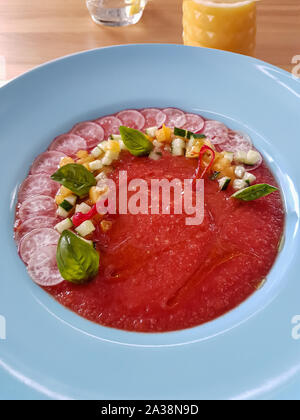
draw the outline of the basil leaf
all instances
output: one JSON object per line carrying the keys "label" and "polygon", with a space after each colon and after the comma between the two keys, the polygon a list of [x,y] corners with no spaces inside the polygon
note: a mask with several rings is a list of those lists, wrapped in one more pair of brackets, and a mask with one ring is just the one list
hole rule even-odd
{"label": "basil leaf", "polygon": [[58,268],[62,277],[66,280],[73,283],[80,284],[84,283],[97,274],[99,269],[99,253],[88,243],[69,230],[65,230],[61,235],[58,244],[56,258]]}
{"label": "basil leaf", "polygon": [[252,186],[251,186],[236,192],[236,193],[231,196],[233,198],[238,199],[244,201],[252,201],[268,195],[276,191],[278,191],[278,188],[272,186],[267,184],[257,184]]}
{"label": "basil leaf", "polygon": [[143,133],[137,130],[123,126],[120,126],[119,130],[123,141],[126,147],[132,155],[137,156],[144,156],[148,155],[153,149],[153,145]]}
{"label": "basil leaf", "polygon": [[58,182],[62,185],[69,189],[74,193],[80,197],[82,197],[88,194],[91,187],[96,185],[97,182],[95,178],[92,173],[87,170],[83,165],[72,163],[64,166],[57,170],[51,177],[53,180]]}

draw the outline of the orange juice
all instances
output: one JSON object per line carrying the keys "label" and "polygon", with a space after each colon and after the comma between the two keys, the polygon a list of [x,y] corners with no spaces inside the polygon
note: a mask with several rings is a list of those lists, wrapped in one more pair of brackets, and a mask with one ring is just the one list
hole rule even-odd
{"label": "orange juice", "polygon": [[248,55],[254,55],[256,36],[256,0],[183,0],[183,24],[184,32],[183,37],[185,45],[206,47],[226,50]]}

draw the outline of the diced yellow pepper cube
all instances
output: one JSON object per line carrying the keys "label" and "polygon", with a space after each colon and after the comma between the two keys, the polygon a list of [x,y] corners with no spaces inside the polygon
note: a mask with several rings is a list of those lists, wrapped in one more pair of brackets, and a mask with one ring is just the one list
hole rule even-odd
{"label": "diced yellow pepper cube", "polygon": [[76,155],[80,160],[80,158],[84,158],[88,157],[88,152],[85,150],[79,150],[76,154]]}
{"label": "diced yellow pepper cube", "polygon": [[164,124],[163,127],[159,130],[156,131],[156,137],[157,141],[162,142],[166,142],[168,143],[172,141],[172,129],[167,127]]}
{"label": "diced yellow pepper cube", "polygon": [[109,140],[109,142],[108,149],[113,152],[119,153],[121,149],[120,144],[118,141],[114,140]]}
{"label": "diced yellow pepper cube", "polygon": [[94,186],[90,188],[89,193],[89,198],[93,204],[97,203],[102,196],[106,193],[108,189],[107,186],[105,186],[102,188],[95,186]]}
{"label": "diced yellow pepper cube", "polygon": [[61,204],[64,201],[65,197],[69,196],[69,195],[73,194],[72,191],[67,188],[63,186],[61,186],[56,196],[55,197],[55,201],[57,205]]}
{"label": "diced yellow pepper cube", "polygon": [[89,163],[83,163],[83,165],[87,170],[91,171],[89,165]]}
{"label": "diced yellow pepper cube", "polygon": [[103,220],[102,222],[101,220],[100,226],[102,231],[105,233],[109,230],[110,230],[112,226],[112,222],[111,221],[107,221]]}
{"label": "diced yellow pepper cube", "polygon": [[89,163],[95,160],[95,158],[94,157],[90,155],[90,156],[85,157],[78,160],[77,161],[76,163],[81,164]]}
{"label": "diced yellow pepper cube", "polygon": [[60,167],[62,167],[68,164],[74,163],[74,161],[71,157],[65,156],[67,157],[63,157],[60,162]]}

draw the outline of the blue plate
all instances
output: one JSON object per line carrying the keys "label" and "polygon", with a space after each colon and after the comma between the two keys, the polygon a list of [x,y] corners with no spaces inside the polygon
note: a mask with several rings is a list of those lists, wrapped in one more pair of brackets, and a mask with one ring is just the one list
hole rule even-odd
{"label": "blue plate", "polygon": [[[0,394],[2,398],[191,399],[300,398],[300,342],[292,338],[292,318],[300,312],[300,255],[299,232],[300,144],[300,82],[284,71],[255,59],[220,51],[171,45],[137,45],[116,47],[90,51],[61,59],[40,67],[16,79],[0,89],[1,165],[1,260],[0,325],[6,320],[6,340],[0,340]],[[263,288],[232,312],[206,325],[178,332],[162,334],[136,334],[98,326],[65,309],[31,281],[16,251],[12,235],[16,192],[35,156],[42,152],[56,135],[70,129],[76,122],[112,113],[125,108],[151,107],[173,106],[223,121],[232,128],[248,132],[276,175],[282,189],[286,208],[285,245]]]}

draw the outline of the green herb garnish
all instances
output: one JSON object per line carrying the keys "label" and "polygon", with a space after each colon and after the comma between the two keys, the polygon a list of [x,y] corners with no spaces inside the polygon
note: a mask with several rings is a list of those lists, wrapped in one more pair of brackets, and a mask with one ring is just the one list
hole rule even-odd
{"label": "green herb garnish", "polygon": [[99,255],[92,245],[85,241],[69,230],[65,230],[61,235],[58,244],[56,257],[58,268],[62,277],[66,280],[72,283],[81,284],[86,282],[97,274],[99,269]]}
{"label": "green herb garnish", "polygon": [[231,196],[233,198],[238,199],[244,201],[252,201],[268,195],[278,190],[279,189],[275,187],[267,184],[257,184],[252,186],[251,186],[236,192],[236,193]]}
{"label": "green herb garnish", "polygon": [[123,141],[126,147],[132,155],[137,156],[148,156],[153,149],[153,145],[143,133],[137,130],[123,126],[120,126],[119,130]]}
{"label": "green herb garnish", "polygon": [[73,164],[68,164],[62,167],[51,176],[51,178],[67,188],[80,197],[82,197],[88,194],[91,187],[97,184],[96,180],[92,173],[87,170],[83,165],[72,163]]}

